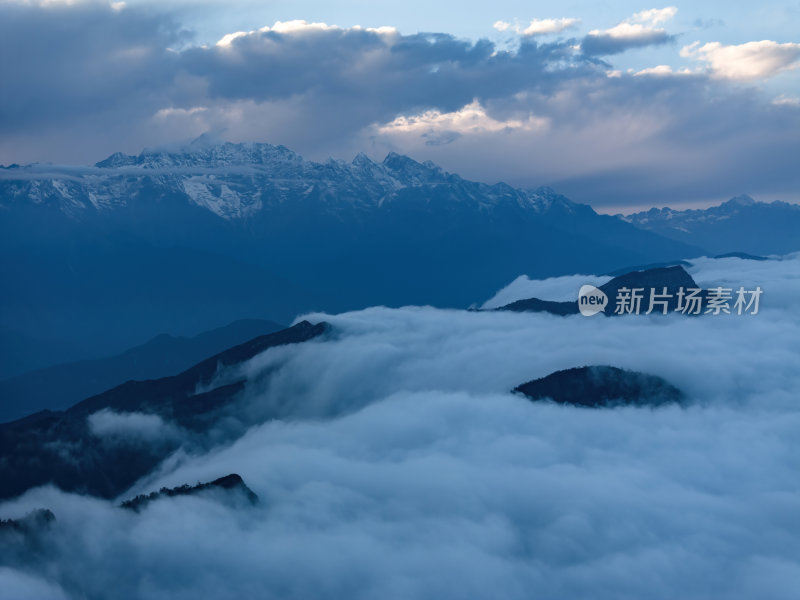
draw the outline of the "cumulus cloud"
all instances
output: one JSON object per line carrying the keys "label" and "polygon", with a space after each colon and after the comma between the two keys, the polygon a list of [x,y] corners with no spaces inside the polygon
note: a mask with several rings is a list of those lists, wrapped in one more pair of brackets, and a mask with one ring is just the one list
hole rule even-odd
{"label": "cumulus cloud", "polygon": [[660,9],[649,9],[636,13],[624,21],[626,23],[641,24],[651,26],[655,26],[671,19],[677,14],[678,10],[675,6],[671,6]]}
{"label": "cumulus cloud", "polygon": [[528,114],[525,119],[513,118],[500,121],[489,116],[479,102],[475,101],[456,111],[445,113],[438,111],[427,111],[419,115],[401,116],[388,123],[377,128],[377,133],[395,136],[409,135],[423,137],[428,145],[454,141],[463,135],[520,130],[529,131],[546,129],[549,120]]}
{"label": "cumulus cloud", "polygon": [[494,23],[493,27],[497,30],[502,32],[510,30],[522,35],[529,36],[543,35],[563,32],[568,29],[574,28],[581,20],[574,18],[559,18],[557,19],[549,18],[547,19],[532,19],[528,25],[524,27],[517,24],[513,24],[503,21],[498,21]]}
{"label": "cumulus cloud", "polygon": [[[186,497],[162,499],[134,515],[108,503],[41,488],[0,506],[0,515],[19,516],[38,506],[49,506],[57,516],[47,539],[47,553],[25,563],[26,583],[70,597],[165,598],[244,597],[256,588],[264,598],[395,598],[529,597],[609,598],[792,598],[800,571],[800,526],[795,516],[800,493],[796,484],[798,356],[800,347],[798,255],[768,262],[696,259],[690,271],[701,286],[759,283],[764,290],[762,311],[754,317],[660,318],[557,317],[540,314],[480,313],[419,308],[375,309],[323,317],[334,324],[336,335],[320,343],[274,348],[248,363],[251,428],[239,439],[202,455],[176,456],[136,491],[208,480],[230,472],[240,473],[262,501],[258,507],[236,509],[210,498]],[[600,362],[663,375],[691,397],[687,408],[590,410],[532,402],[508,392],[514,385],[565,367]]]}
{"label": "cumulus cloud", "polygon": [[[216,42],[216,46],[225,48],[230,47],[233,42],[237,39],[261,33],[274,32],[282,34],[303,34],[312,33],[316,31],[323,31],[342,30],[342,28],[336,26],[332,26],[321,22],[308,22],[304,20],[293,20],[284,22],[278,21],[272,26],[265,26],[257,30],[252,30],[248,32],[242,31],[235,32],[224,35],[221,39]],[[384,29],[369,29],[368,31],[384,33],[390,33],[394,31],[391,27]]]}
{"label": "cumulus cloud", "polygon": [[[228,38],[223,47],[191,48],[182,53],[182,65],[194,76],[203,78],[208,84],[208,93],[212,100],[278,102],[286,100],[303,103],[325,118],[337,114],[336,124],[347,131],[374,121],[384,121],[414,109],[456,111],[476,100],[512,95],[531,85],[552,85],[545,73],[551,65],[572,53],[565,45],[526,44],[523,52],[498,51],[489,41],[468,42],[445,34],[398,35],[394,30],[328,27],[301,23],[291,27],[273,27]],[[356,103],[359,111],[341,110],[349,103]]]}
{"label": "cumulus cloud", "polygon": [[713,77],[737,80],[753,80],[769,78],[781,72],[800,67],[800,43],[779,43],[769,40],[763,40],[734,45],[726,45],[716,42],[702,44],[696,42],[681,49],[680,56],[707,63]]}
{"label": "cumulus cloud", "polygon": [[664,44],[673,40],[674,36],[668,35],[665,29],[658,26],[672,18],[677,12],[677,7],[667,7],[662,9],[651,9],[638,12],[609,29],[603,30],[596,29],[589,32],[583,39],[581,46],[584,53],[588,55],[609,55],[619,53],[632,48]]}
{"label": "cumulus cloud", "polygon": [[688,75],[693,73],[688,68],[684,68],[677,71],[673,70],[671,66],[667,65],[659,65],[639,70],[634,73],[635,76],[644,76],[648,75],[659,76],[682,75]]}

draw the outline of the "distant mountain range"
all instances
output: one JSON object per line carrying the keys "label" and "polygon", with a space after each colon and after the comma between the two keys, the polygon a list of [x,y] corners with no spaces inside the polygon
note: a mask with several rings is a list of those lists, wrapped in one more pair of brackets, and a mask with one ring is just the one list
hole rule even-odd
{"label": "distant mountain range", "polygon": [[720,205],[705,209],[675,210],[668,208],[655,209],[619,217],[639,228],[683,243],[700,246],[714,254],[737,253],[768,254],[784,254],[800,250],[800,205],[777,201],[770,203],[758,202],[746,195],[740,195]]}
{"label": "distant mountain range", "polygon": [[[0,296],[0,378],[60,362],[115,354],[161,333],[192,335],[244,317],[288,321],[308,310],[342,311],[372,305],[430,304],[443,307],[465,307],[483,300],[522,273],[534,278],[576,273],[607,273],[632,265],[665,262],[708,253],[702,234],[687,240],[644,228],[644,224],[597,213],[588,205],[576,204],[548,188],[518,189],[502,183],[491,185],[471,181],[393,152],[379,163],[360,153],[352,162],[332,160],[322,163],[308,161],[280,145],[218,143],[202,138],[178,150],[145,151],[137,156],[115,154],[91,167],[39,165],[0,167],[0,277],[6,292]],[[734,250],[750,251],[731,240]]]}
{"label": "distant mountain range", "polygon": [[258,320],[241,320],[193,337],[179,337],[162,334],[141,345],[109,358],[71,362],[53,366],[19,375],[15,377],[0,381],[0,422],[8,421],[42,409],[58,410],[65,409],[78,401],[119,385],[129,380],[142,380],[157,379],[183,371],[204,359],[256,337],[280,330],[283,326],[270,321]]}

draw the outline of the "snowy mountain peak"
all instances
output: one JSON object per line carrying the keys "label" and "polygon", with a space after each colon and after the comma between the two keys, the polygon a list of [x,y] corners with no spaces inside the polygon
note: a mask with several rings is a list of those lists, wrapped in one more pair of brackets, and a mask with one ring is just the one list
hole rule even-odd
{"label": "snowy mountain peak", "polygon": [[358,166],[368,166],[377,165],[377,163],[371,159],[368,155],[363,152],[359,152],[352,160],[352,164]]}
{"label": "snowy mountain peak", "polygon": [[588,205],[580,204],[574,202],[547,186],[542,186],[537,188],[524,190],[528,199],[539,212],[556,211],[573,214],[579,211],[587,211],[595,212]]}
{"label": "snowy mountain peak", "polygon": [[145,149],[138,156],[126,155],[118,152],[94,165],[99,168],[121,168],[164,169],[197,167],[207,169],[216,169],[222,167],[240,167],[261,168],[277,164],[290,164],[299,165],[305,162],[302,157],[283,146],[276,146],[265,143],[243,143],[217,142],[212,136],[202,136],[179,148],[165,148]]}
{"label": "snowy mountain peak", "polygon": [[114,153],[91,168],[56,167],[43,174],[23,166],[20,176],[6,174],[0,185],[0,201],[4,204],[29,202],[55,206],[74,219],[82,219],[88,212],[114,210],[129,204],[132,200],[155,194],[160,202],[181,203],[203,208],[226,220],[247,219],[272,208],[305,205],[310,212],[324,211],[342,214],[353,207],[373,210],[421,199],[426,204],[435,196],[437,207],[450,203],[481,212],[519,210],[540,215],[551,212],[566,216],[591,208],[571,202],[551,189],[519,190],[503,183],[492,185],[474,182],[449,173],[431,161],[420,162],[392,151],[381,162],[376,162],[363,152],[356,155],[350,163],[333,158],[321,163],[310,161],[283,146],[260,143],[239,143],[221,142],[212,135],[204,135],[185,145],[146,149],[137,155]]}
{"label": "snowy mountain peak", "polygon": [[[649,210],[629,215],[622,219],[637,227],[678,241],[697,244],[716,254],[743,252],[755,255],[790,252],[797,249],[797,233],[800,229],[800,205],[776,201],[769,203],[757,201],[744,194],[732,198],[724,203],[704,209],[677,210],[666,208]],[[749,233],[755,230],[764,233],[754,236]]]}
{"label": "snowy mountain peak", "polygon": [[197,149],[223,145],[228,142],[215,134],[209,132],[205,132],[190,142],[187,146],[190,148],[197,148]]}
{"label": "snowy mountain peak", "polygon": [[426,161],[421,163],[407,156],[399,154],[395,152],[390,152],[381,164],[388,169],[394,177],[405,185],[418,185],[436,182],[444,182],[449,180],[458,179],[456,176],[451,176],[434,163],[430,161]]}
{"label": "snowy mountain peak", "polygon": [[116,168],[135,165],[137,157],[123,154],[122,152],[116,152],[105,159],[96,163],[95,166],[99,168]]}
{"label": "snowy mountain peak", "polygon": [[732,198],[723,205],[736,206],[751,206],[757,203],[753,198],[746,194],[743,194]]}

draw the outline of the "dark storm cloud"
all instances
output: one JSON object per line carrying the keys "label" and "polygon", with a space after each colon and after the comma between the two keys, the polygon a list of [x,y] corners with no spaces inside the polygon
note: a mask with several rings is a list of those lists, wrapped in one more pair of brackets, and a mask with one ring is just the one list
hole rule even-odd
{"label": "dark storm cloud", "polygon": [[794,158],[800,153],[800,138],[793,134],[800,128],[800,107],[790,104],[770,104],[754,89],[741,89],[723,81],[711,81],[705,74],[621,74],[616,78],[600,73],[560,82],[555,93],[493,99],[485,104],[487,114],[501,122],[521,121],[533,114],[547,123],[535,132],[522,127],[500,132],[486,130],[462,135],[456,142],[440,148],[425,143],[451,128],[451,123],[433,123],[412,132],[394,131],[383,134],[395,143],[380,148],[401,150],[432,161],[474,179],[492,181],[500,179],[522,186],[550,185],[573,199],[599,207],[670,205],[677,203],[721,201],[748,190],[762,200],[791,199],[800,181]]}
{"label": "dark storm cloud", "polygon": [[621,36],[616,36],[606,33],[589,34],[584,37],[581,43],[582,50],[588,56],[600,56],[617,54],[630,49],[663,44],[674,42],[675,36],[667,34],[664,30],[653,30],[640,35],[627,37]]}
{"label": "dark storm cloud", "polygon": [[575,100],[573,119],[589,130],[596,125],[596,113],[602,111],[607,122],[614,125],[606,131],[610,140],[589,145],[587,154],[609,150],[615,138],[624,143],[613,149],[617,158],[614,163],[585,174],[566,173],[550,180],[549,184],[595,205],[671,204],[712,198],[723,200],[747,190],[757,189],[763,200],[773,200],[771,196],[794,192],[799,181],[795,158],[800,152],[800,139],[792,133],[800,130],[800,110],[797,106],[768,104],[752,89],[737,89],[723,82],[711,85],[706,75],[673,75],[664,76],[650,75],[609,79],[592,87],[593,108],[587,110],[581,98]]}
{"label": "dark storm cloud", "polygon": [[553,69],[553,65],[571,60],[574,51],[564,44],[540,45],[526,39],[517,52],[500,51],[488,40],[464,41],[443,33],[401,35],[393,31],[299,25],[293,28],[267,28],[241,35],[224,45],[186,47],[189,36],[170,16],[133,8],[114,9],[96,3],[71,6],[0,5],[0,50],[4,59],[0,69],[5,88],[14,92],[0,98],[0,132],[7,134],[0,144],[0,158],[3,162],[96,160],[115,150],[136,151],[143,146],[190,138],[210,129],[235,137],[244,132],[304,149],[339,144],[373,122],[383,122],[405,112],[430,109],[454,111],[475,99],[501,98],[528,89],[552,89],[561,79],[577,77],[594,67],[578,60],[570,69]]}
{"label": "dark storm cloud", "polygon": [[526,41],[517,52],[496,51],[495,45],[485,39],[472,43],[444,34],[389,35],[361,29],[338,29],[316,30],[310,29],[292,33],[256,32],[234,39],[229,45],[190,49],[183,53],[182,64],[188,72],[208,81],[210,96],[215,99],[274,101],[296,96],[313,97],[312,104],[326,114],[346,101],[357,120],[352,124],[363,126],[375,121],[387,120],[403,112],[434,108],[444,111],[456,111],[473,100],[505,97],[529,88],[551,88],[560,79],[579,76],[580,69],[573,69],[555,74],[548,69],[555,62],[569,58],[573,52],[564,44],[540,45]]}
{"label": "dark storm cloud", "polygon": [[121,11],[97,4],[37,6],[10,3],[0,6],[0,78],[4,91],[0,105],[0,134],[5,135],[51,127],[61,127],[66,122],[109,111],[115,118],[146,115],[149,110],[165,101],[165,93],[174,81],[177,55],[167,49],[172,45],[185,40],[187,35],[169,17],[131,9]]}

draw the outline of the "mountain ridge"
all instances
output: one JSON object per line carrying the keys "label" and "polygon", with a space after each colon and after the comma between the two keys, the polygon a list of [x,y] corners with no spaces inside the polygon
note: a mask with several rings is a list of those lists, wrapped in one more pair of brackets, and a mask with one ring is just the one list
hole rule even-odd
{"label": "mountain ridge", "polygon": [[[350,162],[331,158],[324,162],[309,161],[286,147],[263,143],[243,143],[195,144],[197,140],[177,150],[144,150],[137,156],[117,152],[91,166],[79,167],[34,164],[24,166],[4,167],[0,182],[1,198],[28,196],[35,203],[56,204],[66,214],[78,219],[85,210],[107,211],[122,207],[144,177],[157,179],[161,185],[170,185],[193,203],[229,220],[242,219],[264,210],[270,205],[263,192],[267,190],[273,205],[285,200],[286,192],[310,194],[309,184],[317,185],[329,201],[336,194],[358,205],[380,208],[398,190],[426,185],[446,184],[467,187],[473,200],[482,195],[482,207],[510,201],[540,212],[550,207],[554,193],[550,188],[521,189],[502,182],[491,184],[471,181],[446,171],[430,161],[419,162],[407,156],[390,151],[381,163],[361,152]],[[258,188],[255,192],[243,188],[247,182]],[[559,202],[579,206],[560,195]],[[304,188],[291,190],[292,183]],[[20,182],[37,182],[26,186]],[[228,177],[220,183],[219,176]]]}
{"label": "mountain ridge", "polygon": [[[800,250],[800,205],[777,200],[770,202],[757,201],[748,195],[742,194],[718,205],[702,209],[690,209],[678,210],[667,207],[650,209],[624,216],[617,215],[620,219],[637,227],[683,243],[700,244],[715,254],[749,253],[754,255],[783,254]],[[754,235],[754,232],[769,232],[769,235]]]}
{"label": "mountain ridge", "polygon": [[[549,188],[520,189],[501,182],[490,185],[449,173],[436,165],[391,152],[380,164],[361,153],[352,160],[314,163],[287,149],[267,144],[230,144],[201,139],[186,153],[180,149],[144,151],[137,156],[115,154],[93,167],[73,168],[36,165],[3,170],[0,176],[0,257],[0,278],[10,292],[0,298],[0,346],[15,339],[53,339],[72,347],[79,340],[84,356],[113,353],[163,331],[203,330],[242,318],[267,318],[287,322],[307,311],[339,312],[373,306],[429,305],[463,309],[494,293],[522,273],[536,278],[575,273],[604,273],[630,265],[662,262],[704,254],[704,249],[648,232],[571,200]],[[33,357],[26,363],[29,370],[66,360],[57,352],[47,364]]]}
{"label": "mountain ridge", "polygon": [[[221,431],[213,432],[213,425],[226,418],[225,435],[240,435],[245,432],[241,423],[235,425],[236,403],[247,382],[244,375],[236,371],[238,365],[271,348],[322,339],[333,329],[325,322],[301,321],[288,328],[251,339],[203,360],[181,372],[157,379],[127,382],[82,400],[63,411],[43,410],[0,426],[0,499],[8,499],[40,485],[53,484],[64,490],[110,498],[124,491],[182,444],[219,444]],[[158,440],[147,436],[146,431],[128,426],[130,416],[146,419],[145,423],[159,431]]]}
{"label": "mountain ridge", "polygon": [[191,336],[179,336],[161,334],[144,343],[112,356],[65,363],[21,374],[12,378],[0,380],[0,422],[5,422],[42,409],[63,410],[78,401],[112,388],[129,380],[144,380],[161,378],[186,369],[208,357],[258,336],[277,331],[285,327],[271,321],[251,319],[236,321],[225,326]]}

